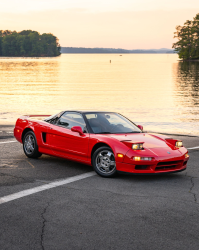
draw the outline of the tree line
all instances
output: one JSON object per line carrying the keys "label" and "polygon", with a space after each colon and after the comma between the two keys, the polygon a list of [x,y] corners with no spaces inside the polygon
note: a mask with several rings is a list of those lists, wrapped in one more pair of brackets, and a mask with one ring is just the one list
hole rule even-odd
{"label": "tree line", "polygon": [[192,19],[194,20],[187,20],[184,24],[183,26],[178,25],[176,28],[176,32],[174,32],[174,38],[177,38],[178,40],[177,42],[173,44],[173,47],[178,54],[180,59],[187,60],[194,60],[199,59],[199,13]]}
{"label": "tree line", "polygon": [[36,31],[28,30],[24,30],[20,32],[5,30],[6,31],[0,30],[0,56],[9,56],[32,57],[49,56],[47,57],[59,56],[61,48],[58,41],[57,37],[52,34],[46,33],[41,34]]}

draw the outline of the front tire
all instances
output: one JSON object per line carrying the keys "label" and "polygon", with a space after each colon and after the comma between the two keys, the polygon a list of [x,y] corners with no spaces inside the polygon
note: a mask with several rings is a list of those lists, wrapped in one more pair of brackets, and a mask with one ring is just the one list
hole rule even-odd
{"label": "front tire", "polygon": [[115,157],[111,148],[103,146],[103,147],[98,148],[94,153],[92,157],[92,164],[96,173],[101,176],[104,177],[113,177],[116,173],[116,168]]}
{"label": "front tire", "polygon": [[41,156],[42,154],[38,151],[38,147],[37,142],[35,135],[33,131],[28,131],[25,135],[23,139],[23,149],[26,156],[30,158],[37,158]]}

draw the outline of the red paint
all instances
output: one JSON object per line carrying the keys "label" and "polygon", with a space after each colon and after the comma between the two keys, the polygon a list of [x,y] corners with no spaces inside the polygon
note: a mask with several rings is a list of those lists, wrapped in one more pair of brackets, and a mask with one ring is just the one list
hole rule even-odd
{"label": "red paint", "polygon": [[[22,116],[17,121],[14,130],[14,137],[22,144],[22,134],[25,129],[31,129],[35,134],[37,141],[39,152],[46,154],[69,159],[91,165],[91,156],[93,148],[97,144],[102,143],[107,145],[112,149],[115,156],[117,170],[132,173],[161,173],[179,171],[185,169],[187,166],[187,162],[189,158],[185,158],[185,154],[188,153],[186,147],[176,148],[174,143],[177,141],[167,136],[155,134],[145,133],[114,134],[95,134],[83,133],[82,128],[78,126],[73,127],[69,129],[40,120],[34,120],[27,116]],[[142,142],[144,150],[132,150],[132,143]],[[135,161],[132,159],[136,156],[145,157],[152,157],[152,161]],[[123,154],[125,157],[118,157],[117,154]],[[45,142],[44,140],[43,133],[45,133]]]}
{"label": "red paint", "polygon": [[139,127],[143,132],[143,126],[141,125],[137,125],[137,127]]}
{"label": "red paint", "polygon": [[84,134],[81,127],[79,126],[75,126],[71,128],[71,131],[76,132],[77,132],[82,136],[86,135]]}

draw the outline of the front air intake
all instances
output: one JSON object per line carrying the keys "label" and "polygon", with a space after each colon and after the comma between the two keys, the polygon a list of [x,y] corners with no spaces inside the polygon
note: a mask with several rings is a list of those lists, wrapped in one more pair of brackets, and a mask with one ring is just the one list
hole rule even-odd
{"label": "front air intake", "polygon": [[155,171],[170,170],[168,169],[173,170],[174,170],[181,167],[183,163],[183,161],[169,161],[167,162],[159,162],[156,167]]}
{"label": "front air intake", "polygon": [[46,133],[44,132],[42,132],[42,138],[44,143],[46,143]]}

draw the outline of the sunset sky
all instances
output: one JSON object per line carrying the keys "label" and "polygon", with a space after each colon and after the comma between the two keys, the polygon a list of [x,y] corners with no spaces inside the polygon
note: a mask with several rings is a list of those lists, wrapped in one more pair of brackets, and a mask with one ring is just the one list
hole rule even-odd
{"label": "sunset sky", "polygon": [[59,38],[61,46],[66,47],[93,47],[116,48],[132,49],[171,48],[174,41],[173,36],[176,25],[182,25],[188,19],[192,19],[199,11],[199,0],[104,0],[13,0],[1,1],[0,4],[0,30],[7,30],[5,29],[20,31],[26,29],[30,29],[38,31],[41,33],[52,33]]}

